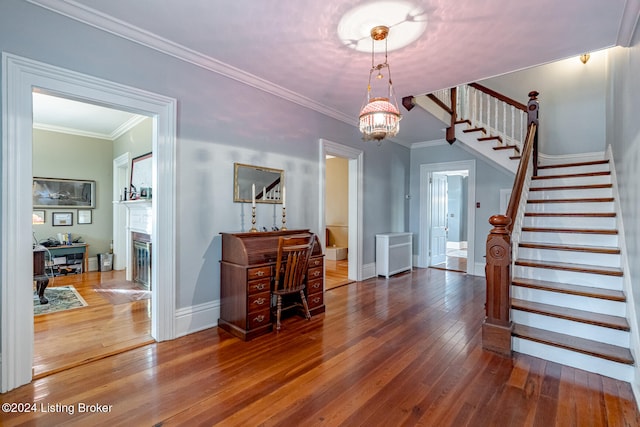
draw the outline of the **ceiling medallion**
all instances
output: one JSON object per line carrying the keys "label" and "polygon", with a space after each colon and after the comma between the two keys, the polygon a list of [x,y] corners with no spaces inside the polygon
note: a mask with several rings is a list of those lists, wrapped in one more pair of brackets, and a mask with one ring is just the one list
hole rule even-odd
{"label": "ceiling medallion", "polygon": [[[385,26],[376,26],[371,29],[370,34],[372,40],[371,63],[371,68],[369,74],[369,80],[365,102],[360,112],[359,119],[359,128],[365,141],[372,140],[376,140],[379,146],[384,138],[393,137],[398,133],[401,118],[392,84],[390,67],[387,61],[387,54],[386,45],[389,28]],[[377,71],[376,80],[382,80],[385,76],[381,73],[385,68],[388,76],[382,96],[372,96],[372,78],[374,71]],[[374,66],[374,46],[376,41],[385,41],[385,57],[384,62]]]}

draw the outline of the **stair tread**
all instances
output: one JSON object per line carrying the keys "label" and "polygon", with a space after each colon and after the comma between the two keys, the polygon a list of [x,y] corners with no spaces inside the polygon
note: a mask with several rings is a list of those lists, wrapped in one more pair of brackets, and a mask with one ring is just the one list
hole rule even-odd
{"label": "stair tread", "polygon": [[630,365],[634,364],[633,356],[628,348],[613,345],[559,333],[516,324],[513,330],[513,336],[574,351],[585,354],[616,362]]}
{"label": "stair tread", "polygon": [[588,297],[620,302],[626,302],[626,297],[622,291],[588,286],[568,284],[563,283],[523,278],[513,278],[512,283],[513,285],[528,288],[573,295]]}
{"label": "stair tread", "polygon": [[612,188],[613,184],[587,184],[583,185],[569,185],[561,186],[539,187],[531,187],[529,191],[547,191],[570,190],[584,190],[606,188]]}
{"label": "stair tread", "polygon": [[630,327],[625,317],[615,316],[570,308],[547,304],[512,298],[511,303],[512,309],[545,315],[592,325],[625,331],[629,331]]}
{"label": "stair tread", "polygon": [[525,212],[525,216],[551,217],[611,217],[615,217],[618,215],[614,212],[591,212],[587,213],[561,212]]}
{"label": "stair tread", "polygon": [[502,141],[502,138],[499,136],[487,136],[485,137],[481,137],[477,138],[479,142],[480,141],[486,141],[495,140]]}
{"label": "stair tread", "polygon": [[608,164],[610,160],[606,159],[605,160],[601,160],[589,161],[569,163],[557,164],[539,165],[537,169],[545,169],[560,168],[571,167],[584,166],[604,164]]}
{"label": "stair tread", "polygon": [[584,252],[604,254],[611,254],[615,255],[620,254],[620,249],[615,247],[574,245],[558,244],[539,243],[527,242],[520,242],[518,246],[524,248],[539,249],[560,250],[569,251]]}
{"label": "stair tread", "polygon": [[551,179],[564,178],[574,178],[585,177],[602,176],[609,175],[612,173],[609,171],[603,171],[599,172],[595,172],[579,173],[569,174],[547,175],[538,175],[530,177],[533,180]]}
{"label": "stair tread", "polygon": [[623,276],[623,272],[621,268],[616,267],[596,266],[582,264],[555,262],[551,262],[523,259],[519,259],[515,261],[516,265],[551,269],[576,272],[597,274],[620,277]]}
{"label": "stair tread", "polygon": [[522,227],[522,232],[542,232],[565,233],[592,234],[618,235],[618,229],[583,229],[571,228],[549,227],[530,227]]}
{"label": "stair tread", "polygon": [[573,198],[551,199],[528,199],[526,203],[588,203],[613,202],[615,198],[611,197],[601,197],[599,198]]}

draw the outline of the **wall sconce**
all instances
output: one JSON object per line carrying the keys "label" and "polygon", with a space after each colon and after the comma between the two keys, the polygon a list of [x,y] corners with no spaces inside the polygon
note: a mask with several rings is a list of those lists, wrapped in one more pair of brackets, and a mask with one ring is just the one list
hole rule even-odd
{"label": "wall sconce", "polygon": [[590,57],[590,55],[589,53],[585,53],[585,54],[580,55],[580,57],[579,57],[582,63],[585,64],[587,63]]}

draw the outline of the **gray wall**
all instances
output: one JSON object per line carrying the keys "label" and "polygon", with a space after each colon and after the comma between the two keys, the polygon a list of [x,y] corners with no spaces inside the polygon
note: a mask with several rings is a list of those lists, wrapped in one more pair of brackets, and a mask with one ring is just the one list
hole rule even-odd
{"label": "gray wall", "polygon": [[585,65],[576,57],[516,72],[478,82],[484,85],[522,103],[527,104],[529,91],[535,90],[539,92],[540,112],[539,144],[541,153],[552,155],[557,155],[605,151],[605,135],[606,51],[593,52],[589,61]]}
{"label": "gray wall", "polygon": [[[219,298],[220,232],[247,229],[247,206],[233,202],[233,163],[237,162],[285,169],[287,189],[287,227],[307,227],[316,232],[319,221],[319,138],[364,150],[364,264],[374,263],[375,233],[406,230],[409,216],[408,205],[404,198],[409,184],[409,149],[385,141],[380,148],[375,144],[362,142],[357,128],[218,74],[77,22],[23,1],[5,0],[0,3],[0,50],[175,98],[178,102],[177,145],[176,157],[177,213],[176,265],[177,269],[177,309],[213,301]],[[274,205],[259,205],[257,211],[259,225],[273,223]]]}
{"label": "gray wall", "polygon": [[[73,238],[81,236],[83,241],[89,244],[89,256],[108,251],[112,235],[112,142],[107,140],[34,129],[33,134],[33,177],[91,180],[96,181],[96,207],[92,211],[92,224],[77,224],[77,209],[46,209],[46,223],[39,225],[33,225],[33,230],[38,241],[51,237],[56,237],[57,233],[72,233]],[[73,216],[73,226],[52,226],[52,212],[71,212]]]}
{"label": "gray wall", "polygon": [[607,142],[611,145],[616,168],[620,194],[620,199],[630,271],[624,273],[630,275],[636,314],[640,313],[640,244],[640,193],[639,189],[640,177],[640,121],[638,115],[640,108],[640,81],[637,74],[640,69],[640,37],[637,33],[631,48],[616,48],[611,51],[609,65],[609,81],[607,111]]}

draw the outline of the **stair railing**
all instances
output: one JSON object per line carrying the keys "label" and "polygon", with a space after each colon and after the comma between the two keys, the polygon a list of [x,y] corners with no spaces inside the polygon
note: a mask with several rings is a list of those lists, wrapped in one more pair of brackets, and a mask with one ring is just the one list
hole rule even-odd
{"label": "stair railing", "polygon": [[530,98],[527,108],[528,128],[519,164],[506,213],[492,216],[489,221],[493,227],[487,237],[486,248],[486,264],[485,268],[486,282],[486,300],[485,309],[486,315],[482,327],[483,348],[505,355],[511,356],[511,337],[513,326],[511,319],[511,300],[510,291],[512,279],[512,268],[517,249],[528,189],[532,174],[537,176],[537,143],[538,115],[539,105],[537,99],[538,93],[534,91],[529,93]]}
{"label": "stair railing", "polygon": [[451,115],[451,125],[447,130],[446,140],[452,144],[455,140],[454,126],[462,119],[468,123],[471,127],[485,130],[485,135],[497,137],[502,144],[516,146],[518,151],[521,151],[527,128],[527,106],[477,83],[472,83],[448,89],[443,89],[427,95],[435,104]]}

